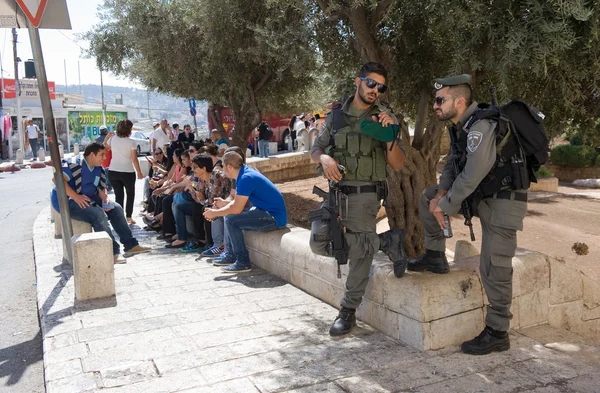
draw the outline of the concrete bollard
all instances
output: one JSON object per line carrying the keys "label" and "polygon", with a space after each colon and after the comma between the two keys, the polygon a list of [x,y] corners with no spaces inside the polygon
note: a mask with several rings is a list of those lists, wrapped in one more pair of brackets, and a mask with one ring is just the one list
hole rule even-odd
{"label": "concrete bollard", "polygon": [[469,257],[475,256],[480,254],[480,251],[476,248],[475,248],[471,242],[464,240],[458,240],[455,247],[454,262],[456,262]]}
{"label": "concrete bollard", "polygon": [[[85,222],[77,220],[72,219],[71,222],[72,223],[73,237],[84,234],[93,232],[91,225]],[[68,261],[72,266],[73,261],[69,260],[67,249],[66,250],[67,244],[72,247],[71,242],[63,242],[63,259]],[[59,214],[57,214],[55,220],[61,223],[61,218]],[[61,238],[62,236],[62,227],[61,229]]]}
{"label": "concrete bollard", "polygon": [[110,297],[115,295],[114,259],[112,249],[112,240],[106,232],[102,231],[100,232],[88,233],[72,237],[72,244],[74,255],[73,274],[74,278],[75,298],[78,301],[82,301]]}
{"label": "concrete bollard", "polygon": [[[79,145],[80,144],[76,143],[74,145],[74,155],[78,155],[79,153]],[[62,159],[62,156],[61,157]]]}
{"label": "concrete bollard", "polygon": [[15,164],[23,164],[24,160],[24,155],[22,150],[20,149],[19,148],[16,152]]}
{"label": "concrete bollard", "polygon": [[59,143],[58,148],[61,161],[63,158],[64,160],[64,149],[63,145],[60,145]]}
{"label": "concrete bollard", "polygon": [[44,148],[40,147],[37,153],[37,155],[38,161],[43,162],[45,162],[46,157],[45,156],[45,152]]}

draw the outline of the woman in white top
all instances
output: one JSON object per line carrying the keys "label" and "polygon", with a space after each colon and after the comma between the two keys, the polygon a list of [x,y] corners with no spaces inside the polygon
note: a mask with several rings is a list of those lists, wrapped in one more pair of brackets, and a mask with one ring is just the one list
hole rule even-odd
{"label": "woman in white top", "polygon": [[136,174],[138,179],[143,179],[143,175],[138,161],[136,147],[136,142],[129,138],[132,131],[133,123],[129,120],[122,120],[117,124],[116,131],[116,135],[111,132],[106,138],[105,143],[112,151],[112,157],[108,170],[109,180],[114,189],[115,197],[115,202],[123,206],[125,191],[127,194],[127,202],[125,206],[126,219],[129,224],[136,224],[132,217],[134,203]]}

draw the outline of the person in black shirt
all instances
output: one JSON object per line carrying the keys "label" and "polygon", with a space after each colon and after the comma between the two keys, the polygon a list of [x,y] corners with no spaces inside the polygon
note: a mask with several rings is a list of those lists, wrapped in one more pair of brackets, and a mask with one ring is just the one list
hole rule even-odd
{"label": "person in black shirt", "polygon": [[184,149],[188,149],[190,145],[194,140],[195,136],[194,135],[191,131],[191,127],[189,124],[185,124],[183,128],[183,132],[179,133],[177,140],[183,146],[179,146]]}

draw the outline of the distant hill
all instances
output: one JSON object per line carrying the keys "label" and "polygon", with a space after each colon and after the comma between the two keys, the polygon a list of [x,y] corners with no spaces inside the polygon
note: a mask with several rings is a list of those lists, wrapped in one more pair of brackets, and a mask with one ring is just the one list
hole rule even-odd
{"label": "distant hill", "polygon": [[[176,97],[165,94],[150,92],[144,89],[110,86],[104,85],[104,96],[106,104],[116,103],[116,99],[122,95],[123,104],[130,108],[130,117],[136,119],[141,120],[150,118],[156,120],[164,118],[168,119],[171,124],[177,122],[181,125],[188,123],[193,124],[193,119],[189,112],[189,106],[186,98]],[[61,93],[78,94],[82,94],[85,98],[85,103],[101,103],[101,89],[100,85],[68,85],[68,89],[63,85],[56,84],[56,91]],[[208,104],[204,101],[197,101],[197,114],[196,119],[199,126],[206,123],[207,109]]]}

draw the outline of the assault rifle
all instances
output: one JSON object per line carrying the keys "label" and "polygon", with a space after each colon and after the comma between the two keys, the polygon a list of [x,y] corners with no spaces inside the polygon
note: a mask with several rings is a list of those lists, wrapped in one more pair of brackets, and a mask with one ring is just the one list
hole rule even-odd
{"label": "assault rifle", "polygon": [[[461,157],[459,154],[460,149],[459,149],[457,137],[455,133],[451,130],[449,130],[451,142],[451,149],[453,157],[452,160],[455,179],[460,173],[460,163]],[[472,211],[471,206],[469,202],[469,196],[461,202],[461,208],[464,218],[465,218],[464,225],[469,227],[471,241],[475,241],[475,237],[473,229],[472,220]]]}
{"label": "assault rifle", "polygon": [[[344,201],[346,204],[345,208],[347,217],[347,196],[341,192],[339,184],[329,180],[329,192],[326,192],[322,189],[316,186],[313,187],[313,194],[317,195],[322,198],[325,204],[322,208],[308,213],[308,217],[311,222],[319,220],[328,222],[330,234],[330,250],[337,261],[338,267],[337,277],[341,279],[341,265],[348,263],[348,246],[344,235],[345,231],[340,221],[346,217],[342,215]],[[340,172],[344,172],[346,169],[340,166]]]}

